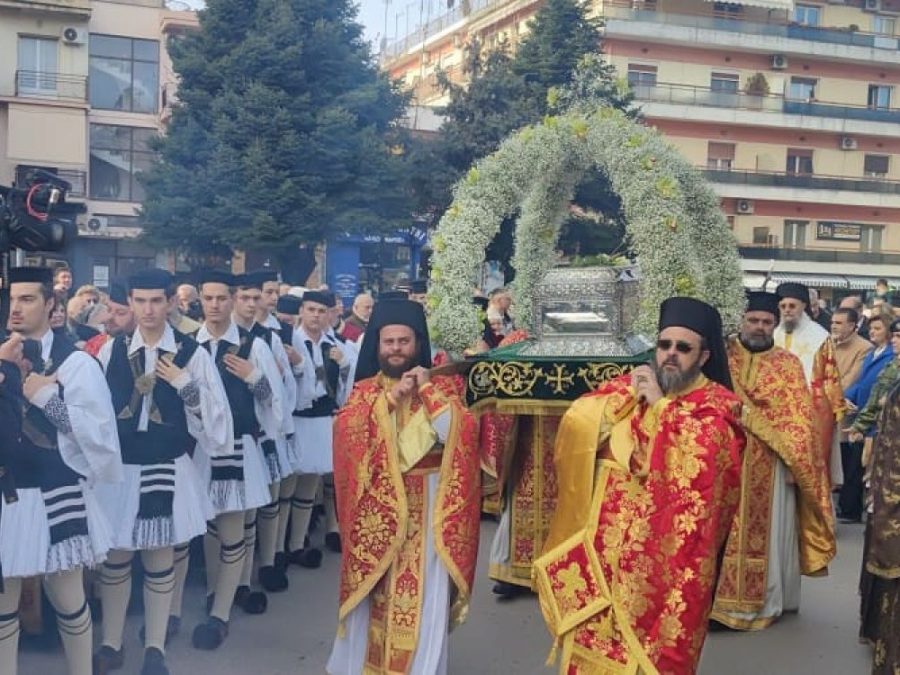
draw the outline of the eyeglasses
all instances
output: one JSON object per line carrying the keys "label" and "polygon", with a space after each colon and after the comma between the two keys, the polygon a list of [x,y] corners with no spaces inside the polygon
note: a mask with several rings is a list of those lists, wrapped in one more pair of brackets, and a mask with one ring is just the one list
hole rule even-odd
{"label": "eyeglasses", "polygon": [[666,352],[670,351],[674,345],[676,351],[682,354],[690,354],[695,348],[695,346],[685,341],[675,341],[667,339],[659,339],[657,342],[657,349]]}

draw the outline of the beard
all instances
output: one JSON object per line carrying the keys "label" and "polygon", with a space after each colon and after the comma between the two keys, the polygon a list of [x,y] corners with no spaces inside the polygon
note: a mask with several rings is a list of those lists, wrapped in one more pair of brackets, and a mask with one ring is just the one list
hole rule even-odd
{"label": "beard", "polygon": [[666,395],[686,389],[701,373],[701,367],[697,361],[685,370],[670,370],[663,367],[668,364],[677,365],[675,361],[667,361],[660,365],[655,361],[653,361],[653,369],[656,375],[657,381],[664,395]]}
{"label": "beard", "polygon": [[417,359],[414,357],[405,358],[403,362],[399,364],[391,363],[387,356],[379,355],[378,357],[379,367],[382,373],[389,378],[393,379],[397,379],[401,378],[403,374],[413,368],[416,364]]}
{"label": "beard", "polygon": [[751,352],[762,352],[771,349],[774,345],[774,338],[770,336],[751,334],[740,334],[740,343]]}
{"label": "beard", "polygon": [[799,325],[799,319],[788,318],[783,316],[781,320],[781,325],[787,333],[793,333]]}

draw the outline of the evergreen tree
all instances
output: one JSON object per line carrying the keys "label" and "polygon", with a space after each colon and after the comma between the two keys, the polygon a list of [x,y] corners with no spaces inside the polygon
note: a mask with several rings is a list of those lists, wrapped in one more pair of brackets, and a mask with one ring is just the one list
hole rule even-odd
{"label": "evergreen tree", "polygon": [[167,133],[158,143],[159,161],[143,176],[148,191],[143,213],[148,241],[181,250],[200,260],[228,254],[232,248],[270,252],[286,264],[305,244],[308,254],[331,231],[386,231],[409,223],[405,156],[393,150],[403,144],[395,123],[408,101],[376,67],[355,18],[356,10],[351,0],[209,0],[200,15],[200,30],[170,44],[174,67],[180,78],[178,100]]}

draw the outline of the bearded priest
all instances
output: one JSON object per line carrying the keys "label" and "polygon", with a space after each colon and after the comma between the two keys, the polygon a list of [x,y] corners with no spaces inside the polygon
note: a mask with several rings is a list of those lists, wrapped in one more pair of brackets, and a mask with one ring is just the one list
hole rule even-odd
{"label": "bearded priest", "polygon": [[534,564],[534,575],[545,620],[562,651],[561,672],[570,675],[656,673],[688,675],[696,671],[707,629],[717,575],[717,561],[739,501],[741,456],[745,445],[738,398],[732,393],[719,311],[696,299],[676,297],[662,303],[657,345],[652,364],[617,378],[577,400],[563,417],[554,449],[560,496],[543,554]]}
{"label": "bearded priest", "polygon": [[424,310],[420,304],[407,300],[385,300],[375,304],[357,362],[356,385],[346,405],[338,412],[334,427],[334,475],[342,549],[338,635],[326,670],[333,675],[408,673],[426,675],[447,672],[448,632],[465,618],[473,581],[478,543],[481,495],[477,423],[460,398],[461,386],[455,377],[430,375],[431,352]]}
{"label": "bearded priest", "polygon": [[735,630],[760,630],[772,624],[784,612],[799,609],[800,575],[823,576],[836,551],[834,520],[824,455],[814,451],[816,442],[813,415],[813,401],[799,357],[774,344],[774,332],[780,317],[778,295],[769,292],[750,292],[739,335],[728,343],[729,365],[736,392],[743,402],[742,420],[747,434],[747,446],[743,460],[741,502],[728,539],[711,618]]}

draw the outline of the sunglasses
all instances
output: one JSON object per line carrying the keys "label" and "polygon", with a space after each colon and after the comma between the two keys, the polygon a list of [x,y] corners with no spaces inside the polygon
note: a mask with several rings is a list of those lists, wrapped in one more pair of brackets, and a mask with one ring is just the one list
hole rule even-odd
{"label": "sunglasses", "polygon": [[659,339],[657,342],[657,349],[666,352],[670,351],[674,345],[676,351],[681,354],[690,354],[695,348],[695,346],[685,341],[675,341],[667,339]]}

